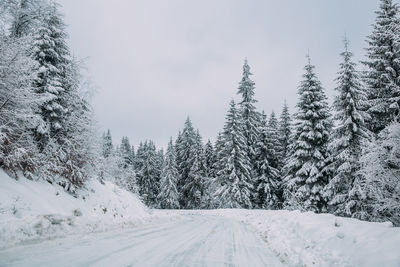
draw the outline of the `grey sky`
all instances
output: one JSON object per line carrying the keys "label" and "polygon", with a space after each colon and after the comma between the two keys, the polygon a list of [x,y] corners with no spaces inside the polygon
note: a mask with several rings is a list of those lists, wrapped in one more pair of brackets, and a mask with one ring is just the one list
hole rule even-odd
{"label": "grey sky", "polygon": [[128,136],[135,147],[140,140],[153,139],[158,146],[165,146],[170,136],[175,137],[189,114],[195,127],[199,129],[205,141],[210,137],[213,141],[217,133],[222,129],[229,102],[232,98],[237,99],[236,92],[241,76],[243,60],[247,58],[252,69],[259,109],[264,109],[268,114],[273,110],[279,114],[285,98],[292,114],[297,100],[297,89],[306,60],[305,55],[308,51],[329,98],[332,99],[335,78],[343,45],[342,41],[345,31],[350,41],[350,47],[359,61],[365,54],[365,38],[371,31],[379,0],[269,0],[261,1],[206,0],[198,1],[176,0],[161,1],[107,0],[59,0],[63,7],[73,53],[80,58],[87,58],[86,64],[93,80],[99,89],[94,101],[97,118],[103,130],[111,128],[115,144],[119,142],[122,135]]}

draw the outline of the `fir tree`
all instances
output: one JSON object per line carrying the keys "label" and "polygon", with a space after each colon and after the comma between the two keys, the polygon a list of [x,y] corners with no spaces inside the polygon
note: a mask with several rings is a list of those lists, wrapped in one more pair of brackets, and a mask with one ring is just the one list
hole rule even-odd
{"label": "fir tree", "polygon": [[126,168],[134,165],[133,164],[132,152],[128,137],[122,137],[121,144],[119,148],[120,150],[121,156],[123,159],[123,168]]}
{"label": "fir tree", "polygon": [[250,162],[246,148],[246,140],[243,134],[243,128],[242,116],[239,114],[234,102],[232,100],[226,119],[224,130],[222,136],[225,145],[221,148],[219,162],[220,169],[217,174],[216,183],[218,187],[214,195],[217,207],[224,208],[248,208],[252,207],[251,198],[251,194],[253,187],[251,180],[251,173]]}
{"label": "fir tree", "polygon": [[334,175],[325,190],[326,196],[330,200],[329,204],[334,208],[336,214],[351,216],[360,211],[360,194],[353,194],[358,182],[356,181],[360,178],[358,173],[360,166],[359,160],[362,153],[362,147],[363,141],[370,136],[365,125],[368,114],[365,112],[366,108],[365,104],[367,99],[365,91],[361,84],[358,72],[356,70],[356,65],[351,59],[353,55],[348,50],[348,40],[344,40],[345,50],[341,55],[344,61],[340,64],[337,80],[338,85],[336,89],[338,94],[335,98],[333,105],[335,112],[336,127],[333,132],[332,141],[329,147],[331,154],[329,159],[330,163],[326,168]]}
{"label": "fir tree", "polygon": [[280,197],[280,181],[279,172],[277,168],[279,164],[277,145],[278,139],[276,126],[277,122],[274,113],[272,113],[268,124],[267,126],[266,115],[262,112],[261,121],[259,128],[259,132],[260,132],[258,140],[256,153],[257,157],[256,159],[257,175],[257,184],[255,202],[258,207],[271,209],[279,207]]}
{"label": "fir tree", "polygon": [[38,62],[38,76],[35,83],[36,91],[45,101],[41,106],[39,112],[43,119],[44,123],[38,126],[36,130],[40,143],[40,147],[43,149],[50,137],[55,136],[63,127],[68,109],[66,98],[67,96],[67,91],[72,86],[69,82],[68,75],[68,71],[72,63],[69,50],[66,41],[67,36],[64,22],[63,22],[55,4],[51,4],[51,12],[45,16],[34,35],[34,39],[32,51],[32,58]]}
{"label": "fir tree", "polygon": [[190,159],[191,167],[189,171],[188,178],[182,189],[183,193],[186,197],[186,203],[185,208],[196,209],[201,208],[204,195],[205,191],[206,175],[205,161],[201,139],[199,132],[196,132],[195,144],[192,148]]}
{"label": "fir tree", "polygon": [[290,146],[292,142],[291,143],[292,133],[292,122],[289,111],[287,103],[285,101],[280,118],[279,125],[279,139],[281,147],[282,164],[285,165],[288,157],[289,157]]}
{"label": "fir tree", "polygon": [[112,138],[111,133],[109,128],[106,133],[103,133],[102,140],[102,154],[104,158],[105,158],[109,157],[112,153],[113,149]]}
{"label": "fir tree", "polygon": [[140,148],[140,155],[138,149],[137,175],[140,195],[148,206],[155,206],[156,204],[157,197],[159,193],[159,186],[161,170],[159,164],[159,158],[156,151],[156,148],[153,141],[146,141]]}
{"label": "fir tree", "polygon": [[399,36],[400,26],[400,22],[398,17],[399,9],[398,5],[391,0],[381,0],[380,10],[376,12],[377,16],[372,34],[368,38],[367,59],[364,63],[368,68],[365,77],[365,81],[368,87],[368,96],[369,112],[372,118],[369,127],[374,133],[378,133],[384,128],[392,122],[399,116],[400,104],[400,41]]}
{"label": "fir tree", "polygon": [[179,173],[177,169],[175,152],[175,148],[171,138],[168,144],[167,150],[166,154],[161,175],[160,188],[160,192],[158,198],[159,207],[166,209],[175,209],[179,208],[179,195],[177,189],[177,183],[179,179]]}
{"label": "fir tree", "polygon": [[314,67],[308,57],[308,63],[305,67],[305,73],[299,87],[298,91],[300,98],[297,106],[299,110],[296,115],[297,122],[295,126],[295,132],[293,150],[285,168],[287,175],[285,179],[290,193],[290,197],[287,201],[289,205],[299,205],[308,210],[319,212],[326,210],[326,201],[323,195],[324,188],[328,182],[327,177],[323,174],[324,162],[327,157],[327,145],[331,126],[329,110],[325,95],[321,84],[314,71]]}
{"label": "fir tree", "polygon": [[187,197],[188,199],[187,191],[183,190],[183,188],[188,182],[189,173],[193,163],[192,159],[193,147],[196,142],[195,137],[196,139],[196,134],[191,121],[189,117],[185,121],[184,127],[182,133],[178,137],[176,144],[177,162],[178,168],[180,175],[180,179],[178,182],[178,192],[180,192],[180,206],[185,207],[187,203]]}
{"label": "fir tree", "polygon": [[[258,138],[259,114],[256,110],[255,103],[258,102],[254,99],[254,95],[255,83],[249,78],[252,74],[250,71],[250,67],[247,62],[247,60],[245,60],[243,68],[243,75],[242,79],[239,84],[238,94],[242,96],[242,99],[240,103],[240,109],[242,116],[242,121],[243,125],[242,129],[246,144],[245,150],[247,151],[250,161],[253,162],[256,156],[255,148]],[[254,166],[251,166],[251,170],[252,170]]]}
{"label": "fir tree", "polygon": [[208,177],[215,177],[215,171],[214,167],[216,160],[216,156],[213,145],[212,144],[210,140],[209,139],[205,145],[204,152],[205,163],[206,173]]}

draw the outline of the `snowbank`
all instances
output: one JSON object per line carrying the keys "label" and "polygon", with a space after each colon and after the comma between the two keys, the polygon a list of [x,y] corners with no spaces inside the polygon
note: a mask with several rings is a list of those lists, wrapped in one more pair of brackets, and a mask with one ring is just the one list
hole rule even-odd
{"label": "snowbank", "polygon": [[202,213],[230,217],[244,222],[259,231],[275,252],[286,262],[291,266],[400,266],[400,228],[392,227],[392,223],[374,223],[361,221],[354,219],[338,217],[328,214],[317,214],[310,212],[289,211],[245,210],[229,210],[202,211]]}
{"label": "snowbank", "polygon": [[109,182],[102,184],[96,180],[89,181],[85,188],[78,191],[76,198],[69,194],[61,187],[44,181],[32,181],[22,177],[17,181],[7,175],[4,171],[0,169],[0,248],[7,247],[30,240],[47,239],[85,232],[93,232],[109,230],[124,227],[129,227],[162,219],[169,220],[172,214],[154,212],[149,209],[139,200],[137,196]]}

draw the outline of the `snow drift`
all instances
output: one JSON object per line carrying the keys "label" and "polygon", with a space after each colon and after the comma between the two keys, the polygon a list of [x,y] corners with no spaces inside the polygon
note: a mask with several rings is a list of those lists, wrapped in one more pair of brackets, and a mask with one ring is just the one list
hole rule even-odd
{"label": "snow drift", "polygon": [[339,217],[329,214],[316,214],[312,212],[307,212],[280,210],[236,210],[229,209],[221,210],[204,211],[205,214],[213,214],[239,220],[250,225],[261,234],[280,258],[290,266],[394,266],[400,266],[400,228],[393,227],[391,222],[381,223],[366,222],[354,219]]}
{"label": "snow drift", "polygon": [[17,181],[7,175],[4,171],[0,169],[0,248],[11,246],[28,240],[47,239],[85,232],[94,232],[132,226],[155,220],[159,220],[161,216],[165,217],[168,215],[155,214],[142,203],[136,195],[121,188],[110,182],[101,183],[94,179],[88,181],[84,188],[77,191],[77,195],[73,196],[65,191],[62,187],[43,181],[32,181],[22,177]]}

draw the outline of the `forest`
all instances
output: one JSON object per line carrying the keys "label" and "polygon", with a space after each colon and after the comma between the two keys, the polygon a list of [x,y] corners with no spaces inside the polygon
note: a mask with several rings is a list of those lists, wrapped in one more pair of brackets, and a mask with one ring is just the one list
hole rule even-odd
{"label": "forest", "polygon": [[68,36],[60,6],[51,0],[3,0],[0,4],[0,167],[16,179],[23,176],[33,180],[43,180],[60,185],[72,195],[89,180],[111,181],[138,195],[147,206],[164,209],[206,209],[235,208],[276,210],[283,209],[327,213],[369,221],[390,221],[396,226],[400,226],[400,11],[399,5],[391,0],[380,0],[372,32],[366,38],[364,59],[360,62],[354,61],[347,37],[343,41],[343,52],[339,55],[341,62],[337,69],[334,103],[329,103],[310,55],[306,56],[302,79],[298,84],[298,99],[295,111],[290,110],[284,102],[280,114],[269,114],[257,109],[256,85],[253,79],[249,62],[244,60],[242,77],[231,77],[239,82],[237,88],[232,88],[232,98],[237,94],[241,101],[220,104],[227,105],[225,121],[216,137],[216,141],[203,140],[200,132],[188,117],[181,130],[177,129],[177,136],[171,137],[166,149],[158,148],[152,140],[143,140],[137,148],[133,147],[127,137],[114,141],[110,130],[99,135],[90,98],[91,87],[84,76],[80,59],[74,57],[67,43]]}

